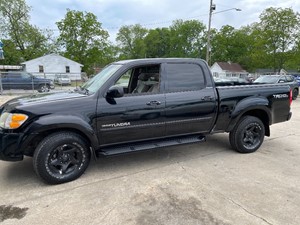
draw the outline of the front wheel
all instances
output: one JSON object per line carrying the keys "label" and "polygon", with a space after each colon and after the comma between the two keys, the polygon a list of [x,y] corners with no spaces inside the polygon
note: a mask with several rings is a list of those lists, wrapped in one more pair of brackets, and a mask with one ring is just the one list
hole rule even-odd
{"label": "front wheel", "polygon": [[264,125],[260,119],[256,117],[250,116],[246,116],[242,118],[241,119],[230,133],[229,136],[230,143],[232,147],[232,148],[241,153],[250,153],[254,152],[260,147],[263,142],[265,134],[265,129]]}
{"label": "front wheel", "polygon": [[58,184],[68,182],[76,179],[81,176],[89,165],[90,157],[90,152],[88,147],[86,143],[83,138],[79,135],[71,132],[59,132],[50,135],[43,139],[37,147],[34,154],[33,161],[34,169],[37,175],[41,178],[47,183],[52,184]]}

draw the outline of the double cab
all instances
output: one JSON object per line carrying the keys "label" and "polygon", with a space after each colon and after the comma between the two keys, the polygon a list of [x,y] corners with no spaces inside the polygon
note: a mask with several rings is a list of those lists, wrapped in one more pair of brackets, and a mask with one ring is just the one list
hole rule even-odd
{"label": "double cab", "polygon": [[262,144],[265,136],[270,136],[270,125],[287,121],[291,118],[290,106],[292,101],[292,93],[290,87],[284,84],[249,84],[230,86],[226,86],[215,83],[210,70],[206,62],[200,59],[168,58],[164,59],[140,59],[115,62],[105,67],[100,73],[72,92],[58,93],[46,93],[12,99],[0,107],[0,159],[8,161],[16,161],[23,160],[24,156],[33,157],[34,170],[41,179],[48,183],[53,184],[68,182],[80,177],[88,166],[92,156],[106,156],[133,152],[188,143],[196,143],[204,141],[206,135],[223,132],[229,133],[229,141],[233,149],[241,153],[250,153],[256,151]]}

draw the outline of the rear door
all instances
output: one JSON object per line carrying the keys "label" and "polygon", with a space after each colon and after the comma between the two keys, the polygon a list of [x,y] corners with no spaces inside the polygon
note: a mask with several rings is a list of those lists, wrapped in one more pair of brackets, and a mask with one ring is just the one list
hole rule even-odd
{"label": "rear door", "polygon": [[167,63],[163,66],[167,77],[166,82],[166,132],[167,136],[173,136],[185,134],[200,133],[204,133],[208,132],[212,129],[217,113],[217,99],[214,88],[211,83],[209,86],[205,76],[204,71],[200,64],[192,63]]}

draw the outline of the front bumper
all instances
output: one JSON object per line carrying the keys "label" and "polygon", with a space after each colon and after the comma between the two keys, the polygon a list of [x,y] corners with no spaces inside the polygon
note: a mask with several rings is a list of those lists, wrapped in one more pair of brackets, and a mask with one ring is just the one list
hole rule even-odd
{"label": "front bumper", "polygon": [[23,154],[19,148],[19,144],[21,139],[22,134],[14,133],[6,133],[0,129],[0,160],[9,161],[19,161],[23,160]]}

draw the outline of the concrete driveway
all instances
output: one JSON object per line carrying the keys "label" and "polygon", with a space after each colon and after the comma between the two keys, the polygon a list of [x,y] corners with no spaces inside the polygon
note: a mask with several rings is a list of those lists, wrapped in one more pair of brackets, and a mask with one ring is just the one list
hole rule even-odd
{"label": "concrete driveway", "polygon": [[251,154],[241,154],[231,151],[227,134],[219,134],[208,137],[205,143],[165,148],[154,151],[145,152],[108,158],[101,158],[92,163],[83,176],[74,182],[53,186],[46,185],[37,178],[33,171],[31,158],[27,158],[23,161],[14,163],[0,161],[0,224],[7,224],[114,224],[146,224],[180,224],[188,225],[203,224],[208,225],[239,224],[243,225],[250,224],[293,224],[298,225],[300,220],[300,99],[293,102],[293,116],[291,121],[271,126],[271,137],[267,138],[258,152]]}

